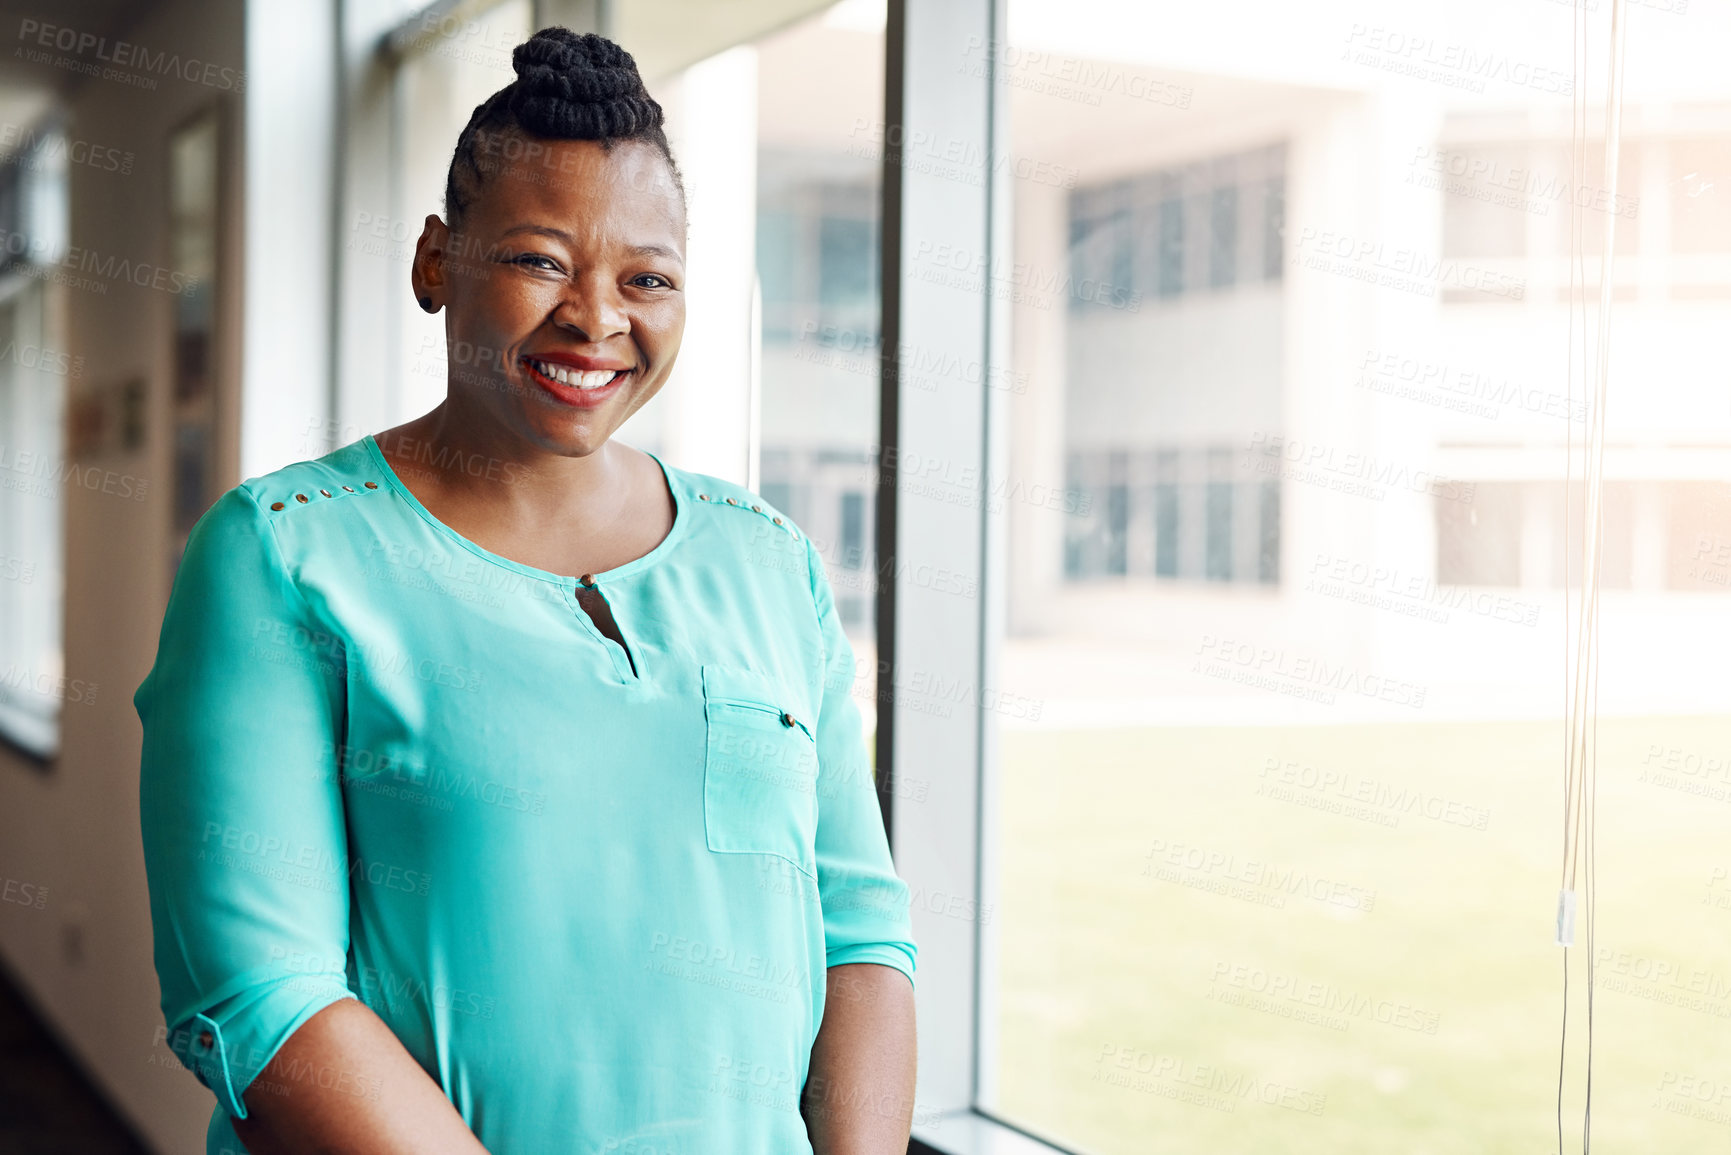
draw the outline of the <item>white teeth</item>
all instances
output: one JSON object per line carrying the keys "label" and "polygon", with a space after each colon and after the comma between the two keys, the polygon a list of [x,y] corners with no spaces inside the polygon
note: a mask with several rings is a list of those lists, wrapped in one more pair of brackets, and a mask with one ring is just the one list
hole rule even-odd
{"label": "white teeth", "polygon": [[582,389],[596,389],[609,384],[618,373],[613,370],[601,370],[589,372],[580,372],[540,361],[530,361],[531,365],[538,371],[562,384]]}

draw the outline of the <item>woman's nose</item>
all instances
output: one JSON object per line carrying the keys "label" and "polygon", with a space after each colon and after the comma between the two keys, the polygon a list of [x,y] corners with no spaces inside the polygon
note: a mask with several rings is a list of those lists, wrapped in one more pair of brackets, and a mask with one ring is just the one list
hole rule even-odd
{"label": "woman's nose", "polygon": [[630,330],[629,314],[616,287],[609,282],[585,281],[572,284],[563,293],[551,317],[556,325],[581,334],[587,342],[597,343]]}

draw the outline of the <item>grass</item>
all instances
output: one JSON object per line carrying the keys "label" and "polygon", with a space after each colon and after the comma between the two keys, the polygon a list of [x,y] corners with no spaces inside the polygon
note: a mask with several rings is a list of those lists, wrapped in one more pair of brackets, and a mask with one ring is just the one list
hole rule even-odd
{"label": "grass", "polygon": [[[1553,943],[1561,848],[1560,726],[1538,722],[1383,726],[1023,732],[1005,734],[1000,905],[992,914],[1000,955],[997,1111],[1016,1124],[1098,1154],[1276,1152],[1286,1155],[1531,1155],[1554,1151],[1563,950]],[[1731,808],[1727,772],[1676,772],[1672,784],[1644,781],[1670,752],[1731,756],[1731,717],[1600,721],[1593,1137],[1605,1151],[1690,1153],[1731,1148]],[[1571,1043],[1585,1040],[1584,945],[1571,950]],[[1368,817],[1298,804],[1337,800],[1369,789]],[[1580,1082],[1572,1074],[1563,1127],[1579,1150]],[[1687,782],[1722,787],[1719,799],[1684,792]],[[1688,995],[1695,985],[1696,1007],[1658,1001]],[[1321,1015],[1332,1006],[1332,1023],[1272,1012]]]}

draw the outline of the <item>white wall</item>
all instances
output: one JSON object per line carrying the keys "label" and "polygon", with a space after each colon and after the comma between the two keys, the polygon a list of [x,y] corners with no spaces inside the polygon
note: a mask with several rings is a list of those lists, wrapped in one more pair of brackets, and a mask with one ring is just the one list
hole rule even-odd
{"label": "white wall", "polygon": [[[148,431],[143,448],[79,462],[148,485],[142,502],[78,485],[66,485],[65,673],[97,686],[93,704],[65,706],[61,755],[46,773],[0,748],[0,843],[6,875],[48,888],[45,910],[0,903],[0,955],[61,1041],[152,1147],[166,1154],[200,1150],[213,1099],[158,1041],[161,1020],[138,822],[139,724],[130,698],[152,663],[170,580],[170,400],[172,294],[109,277],[101,291],[71,286],[65,292],[68,352],[87,367],[72,389],[106,386],[141,374],[148,385]],[[130,42],[245,72],[244,92],[165,75],[150,89],[92,78],[73,91],[69,134],[135,154],[129,174],[71,166],[71,241],[96,255],[169,267],[166,138],[181,122],[214,103],[225,113],[224,222],[215,373],[223,403],[216,472],[219,489],[295,458],[307,414],[322,414],[328,390],[325,326],[330,174],[320,92],[330,79],[330,5],[318,0],[284,4],[166,0],[123,35]],[[250,404],[237,404],[244,379]]]}

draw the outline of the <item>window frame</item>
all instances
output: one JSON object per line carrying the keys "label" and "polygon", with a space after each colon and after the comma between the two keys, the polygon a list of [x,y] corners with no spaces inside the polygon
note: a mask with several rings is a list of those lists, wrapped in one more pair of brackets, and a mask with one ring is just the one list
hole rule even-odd
{"label": "window frame", "polygon": [[[989,386],[1009,363],[1009,294],[993,290],[1004,276],[998,257],[1010,251],[1010,192],[997,160],[1007,156],[1007,86],[995,71],[1006,24],[1006,0],[888,0],[879,293],[883,322],[877,553],[887,579],[879,585],[877,615],[879,657],[878,790],[897,867],[915,897],[912,916],[919,957],[915,992],[921,1054],[911,1151],[951,1155],[1045,1155],[1066,1150],[999,1119],[981,1105],[995,1096],[996,932],[991,923],[997,890],[995,671],[1006,618],[1004,585],[990,579],[1005,572],[1007,519],[1001,501],[994,509],[992,479],[1005,477],[1008,458],[1008,396]],[[899,358],[906,354],[959,367],[931,388],[903,389]],[[935,568],[973,577],[976,594],[967,613],[919,576]],[[940,140],[964,161],[936,172],[901,153],[904,141]],[[966,254],[964,278],[919,275],[940,243]],[[957,687],[958,704],[942,713],[919,701],[940,686]],[[954,483],[927,485],[921,476]]]}

